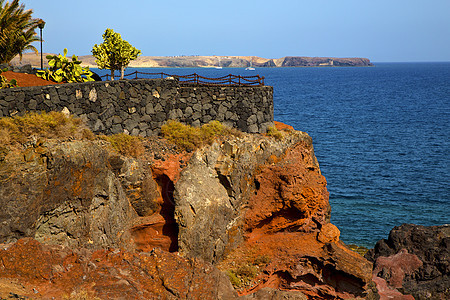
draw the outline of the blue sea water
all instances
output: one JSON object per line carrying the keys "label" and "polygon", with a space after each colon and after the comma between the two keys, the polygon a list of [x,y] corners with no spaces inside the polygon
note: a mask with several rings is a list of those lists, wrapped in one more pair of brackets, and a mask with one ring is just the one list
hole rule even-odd
{"label": "blue sea water", "polygon": [[[341,239],[345,242],[371,247],[380,239],[385,238],[393,227],[406,223],[428,225],[450,224],[450,63],[376,63],[374,67],[296,68],[257,68],[255,72],[241,69],[140,69],[146,72],[162,72],[179,75],[195,73],[208,77],[216,77],[231,73],[238,75],[258,74],[265,77],[266,85],[274,86],[274,108],[275,120],[292,125],[295,129],[307,132],[313,138],[314,148],[322,173],[327,179],[332,209],[332,221],[341,231]],[[108,72],[98,70],[102,75]],[[127,73],[135,70],[128,68]]]}

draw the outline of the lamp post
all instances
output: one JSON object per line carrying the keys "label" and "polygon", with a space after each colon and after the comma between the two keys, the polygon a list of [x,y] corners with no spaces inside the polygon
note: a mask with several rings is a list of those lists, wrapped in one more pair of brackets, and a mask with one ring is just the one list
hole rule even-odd
{"label": "lamp post", "polygon": [[40,50],[41,54],[41,70],[43,70],[43,52],[42,54],[43,49],[42,45],[43,41],[42,36],[42,31],[45,25],[45,20],[44,22],[41,18],[38,23],[38,26],[40,30],[40,44],[41,52]]}

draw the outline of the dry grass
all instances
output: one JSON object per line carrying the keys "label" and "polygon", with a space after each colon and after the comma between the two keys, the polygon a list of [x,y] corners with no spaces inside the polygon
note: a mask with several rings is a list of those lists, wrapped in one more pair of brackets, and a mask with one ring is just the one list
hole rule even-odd
{"label": "dry grass", "polygon": [[220,137],[232,135],[241,137],[242,133],[236,129],[230,128],[217,121],[213,121],[198,128],[183,124],[177,121],[169,120],[166,124],[161,127],[161,134],[168,140],[172,142],[182,149],[187,150],[193,150],[207,144],[211,144],[216,139]]}
{"label": "dry grass", "polygon": [[65,300],[101,300],[101,298],[95,296],[93,292],[89,292],[82,290],[84,291],[80,291],[76,292],[76,291],[73,292],[69,295],[64,295],[63,298]]}
{"label": "dry grass", "polygon": [[264,255],[260,255],[253,259],[250,258],[243,262],[239,263],[233,268],[226,270],[226,274],[227,274],[232,284],[236,288],[241,288],[251,286],[254,280],[271,261],[269,257]]}
{"label": "dry grass", "polygon": [[142,137],[135,136],[131,136],[123,133],[113,135],[109,136],[102,135],[100,138],[109,142],[114,149],[122,155],[127,156],[137,157],[143,154],[145,150],[142,141]]}
{"label": "dry grass", "polygon": [[84,125],[80,119],[71,116],[67,116],[59,112],[40,112],[42,113],[32,112],[33,113],[28,113],[23,116],[17,116],[5,118],[0,118],[0,145],[4,146],[17,143],[22,144],[32,139],[50,139],[54,138],[67,139],[92,139],[96,136]]}
{"label": "dry grass", "polygon": [[283,133],[276,128],[275,126],[270,126],[272,127],[268,127],[267,132],[267,136],[269,136],[273,137],[278,140],[281,140],[283,137]]}

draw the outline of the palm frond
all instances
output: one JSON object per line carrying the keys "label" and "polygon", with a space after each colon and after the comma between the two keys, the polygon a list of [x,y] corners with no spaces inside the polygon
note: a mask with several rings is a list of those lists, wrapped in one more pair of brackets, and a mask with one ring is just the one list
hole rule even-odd
{"label": "palm frond", "polygon": [[9,63],[17,54],[21,57],[24,50],[28,50],[30,49],[37,52],[36,48],[30,44],[39,40],[35,31],[38,26],[39,19],[32,19],[32,9],[25,10],[25,6],[23,4],[19,4],[19,0],[13,0],[11,3],[4,0],[0,0],[0,63]]}

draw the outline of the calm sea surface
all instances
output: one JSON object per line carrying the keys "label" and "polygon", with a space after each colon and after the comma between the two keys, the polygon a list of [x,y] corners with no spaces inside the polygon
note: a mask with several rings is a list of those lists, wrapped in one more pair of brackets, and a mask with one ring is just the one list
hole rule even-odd
{"label": "calm sea surface", "polygon": [[[275,120],[292,125],[295,129],[307,132],[313,138],[315,151],[323,174],[327,179],[332,209],[332,221],[341,231],[341,239],[345,242],[372,247],[377,240],[385,238],[393,227],[407,222],[424,225],[450,224],[450,63],[377,63],[375,67],[354,68],[350,67],[326,68],[257,68],[255,72],[241,69],[139,69],[146,72],[161,72],[180,75],[195,73],[208,77],[216,77],[231,73],[243,75],[259,74],[266,77],[266,84],[274,87]],[[95,70],[102,75],[108,72]],[[127,69],[128,74],[135,69]]]}

